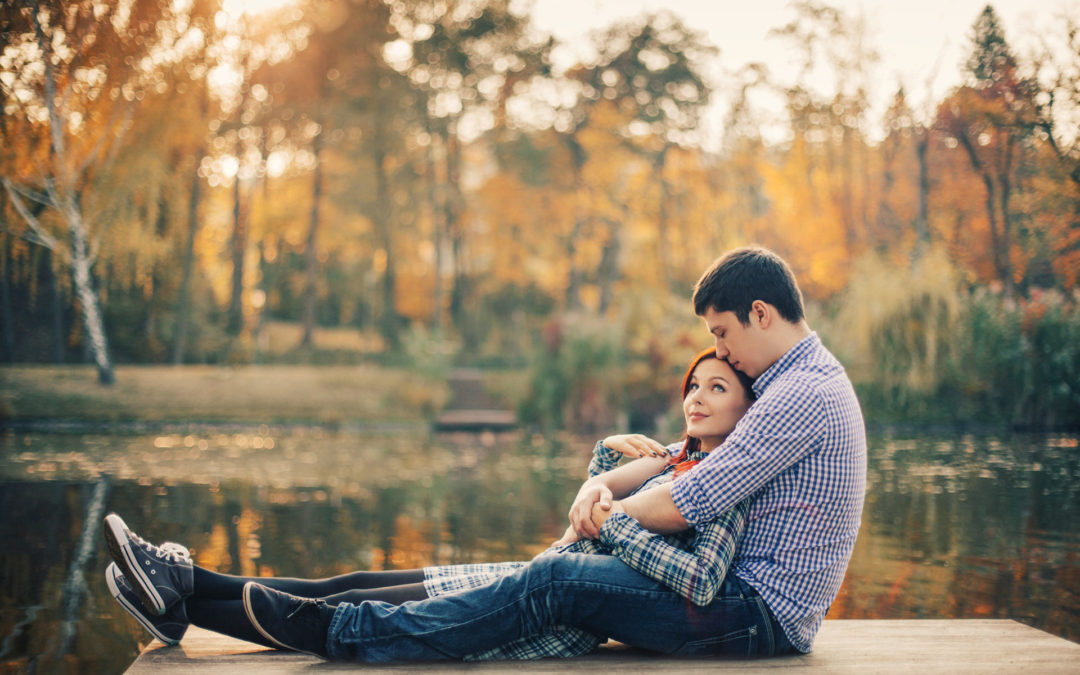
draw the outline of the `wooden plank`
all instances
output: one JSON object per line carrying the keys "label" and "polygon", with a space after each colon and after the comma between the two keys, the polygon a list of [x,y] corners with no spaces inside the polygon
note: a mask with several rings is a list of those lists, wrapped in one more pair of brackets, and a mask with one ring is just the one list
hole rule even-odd
{"label": "wooden plank", "polygon": [[[629,672],[650,671],[688,671],[797,669],[810,673],[900,672],[917,673],[972,673],[1002,670],[1041,673],[1080,673],[1080,645],[1010,620],[837,620],[825,622],[818,636],[813,654],[761,659],[680,659],[654,655],[619,645],[603,648],[598,653],[577,659],[513,662],[512,669],[534,673],[561,673],[616,669]],[[204,674],[257,671],[262,675],[302,672],[319,663],[321,670],[356,669],[356,664],[327,663],[307,655],[270,650],[192,626],[179,647],[169,648],[155,640],[126,672],[133,675],[163,672]],[[442,662],[369,666],[362,666],[365,672],[427,672],[506,671],[509,662],[475,663]]]}

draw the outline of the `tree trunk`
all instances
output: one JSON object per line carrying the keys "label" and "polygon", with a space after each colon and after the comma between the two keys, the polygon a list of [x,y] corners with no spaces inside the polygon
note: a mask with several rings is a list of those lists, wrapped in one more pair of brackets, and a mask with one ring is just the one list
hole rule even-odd
{"label": "tree trunk", "polygon": [[191,175],[188,209],[188,229],[183,254],[181,282],[176,310],[176,324],[173,347],[172,361],[173,365],[181,365],[183,361],[190,311],[190,290],[194,261],[194,246],[199,225],[198,213],[201,196],[201,180],[198,174],[199,164],[205,149],[201,148],[195,154],[195,165]]}
{"label": "tree trunk", "polygon": [[662,288],[667,289],[671,288],[668,222],[669,216],[670,189],[663,174],[664,167],[670,146],[666,145],[657,155],[653,164],[654,177],[659,187],[658,221],[657,238],[658,236],[657,254]]}
{"label": "tree trunk", "polygon": [[1007,297],[1012,297],[1012,289],[1011,271],[1007,271],[1007,264],[1001,248],[1002,244],[998,228],[997,215],[997,204],[998,198],[992,175],[979,158],[971,140],[966,133],[957,134],[960,143],[966,150],[971,164],[976,173],[981,177],[985,188],[985,204],[988,220],[995,271],[1002,284]]}
{"label": "tree trunk", "polygon": [[[76,194],[76,173],[73,169],[74,165],[67,153],[64,135],[64,120],[57,107],[56,79],[50,42],[41,25],[39,15],[31,10],[38,46],[44,56],[44,99],[49,118],[50,146],[53,169],[48,191],[52,204],[59,212],[67,226],[71,243],[71,264],[75,294],[79,302],[90,354],[98,369],[98,381],[105,386],[111,384],[116,380],[108,353],[108,345],[97,294],[93,286],[89,248],[89,233]],[[27,222],[36,224],[36,220],[28,217]]]}
{"label": "tree trunk", "polygon": [[51,298],[52,329],[53,337],[53,359],[55,363],[62,364],[65,360],[65,344],[63,322],[63,305],[59,283],[53,263],[54,253],[49,251],[45,262],[49,283],[49,291]]}
{"label": "tree trunk", "polygon": [[89,257],[87,235],[80,213],[74,208],[69,208],[64,211],[71,232],[72,250],[71,264],[76,294],[78,300],[91,354],[97,368],[99,382],[104,385],[109,385],[115,382],[113,367],[109,357],[106,334],[97,295],[94,290],[91,272],[91,261]]}
{"label": "tree trunk", "polygon": [[[399,348],[399,319],[396,308],[396,281],[395,256],[391,218],[390,182],[387,175],[386,166],[387,151],[385,146],[387,134],[383,110],[376,110],[374,118],[375,125],[374,132],[373,157],[375,176],[376,204],[374,221],[385,255],[385,264],[381,289],[382,310],[379,322],[380,333],[389,349]],[[376,91],[380,88],[375,86]]]}
{"label": "tree trunk", "polygon": [[242,301],[243,289],[244,263],[247,241],[247,214],[242,202],[241,179],[238,171],[234,181],[234,193],[233,216],[234,226],[231,244],[232,272],[230,300],[226,329],[227,333],[232,336],[238,335],[243,327],[243,305]]}
{"label": "tree trunk", "polygon": [[436,136],[433,130],[430,117],[427,113],[425,101],[424,108],[421,113],[424,117],[426,129],[430,140],[425,152],[427,183],[427,195],[432,228],[432,237],[434,261],[433,315],[432,322],[433,329],[437,331],[441,330],[443,326],[443,273],[444,237],[443,214],[439,204],[436,171],[436,164],[434,156],[434,145]]}
{"label": "tree trunk", "polygon": [[919,173],[918,178],[918,213],[916,221],[916,237],[915,260],[920,258],[925,247],[929,245],[928,204],[930,187],[929,182],[928,148],[929,144],[929,131],[924,127],[920,125],[916,128],[916,152]]}
{"label": "tree trunk", "polygon": [[613,288],[618,276],[618,261],[621,248],[620,223],[610,222],[609,227],[610,234],[609,239],[603,250],[599,267],[600,301],[599,312],[602,316],[608,309],[613,298]]}
{"label": "tree trunk", "polygon": [[451,321],[460,331],[467,319],[465,308],[468,297],[468,282],[464,257],[465,253],[465,238],[461,221],[461,207],[462,199],[460,183],[460,171],[461,165],[460,142],[456,135],[456,128],[448,123],[445,136],[446,162],[446,189],[444,207],[446,229],[450,242],[451,250],[452,282],[450,304]]}
{"label": "tree trunk", "polygon": [[575,201],[574,220],[565,248],[569,269],[565,300],[567,309],[573,311],[581,308],[582,304],[580,292],[581,282],[581,273],[575,260],[575,254],[576,244],[581,235],[586,214],[581,193],[584,188],[583,175],[583,168],[587,158],[584,149],[575,136],[571,135],[565,138],[571,152],[574,172]]}
{"label": "tree trunk", "polygon": [[1002,220],[1002,242],[1001,240],[1003,262],[1002,273],[1005,279],[1005,288],[1008,297],[1013,297],[1014,283],[1013,267],[1011,257],[1012,219],[1010,207],[1012,187],[1011,176],[1014,153],[1016,144],[1015,138],[1011,133],[1005,149],[1005,166],[1000,176],[999,181],[1001,187],[999,195]]}
{"label": "tree trunk", "polygon": [[571,232],[566,242],[566,254],[569,267],[565,301],[567,309],[572,311],[580,309],[582,305],[581,296],[581,273],[575,260],[576,243],[580,237],[583,227],[584,213],[579,192],[584,188],[579,187],[575,195],[576,204],[575,208],[574,221]]}
{"label": "tree trunk", "polygon": [[319,263],[317,252],[317,238],[320,221],[319,211],[322,187],[322,172],[321,153],[322,147],[321,133],[315,136],[312,142],[312,149],[314,160],[311,209],[305,255],[305,278],[303,320],[303,335],[300,346],[305,348],[312,346],[317,316],[317,280]]}
{"label": "tree trunk", "polygon": [[15,363],[15,340],[13,307],[11,297],[12,258],[11,253],[11,237],[6,235],[3,238],[3,272],[0,278],[0,315],[3,325],[3,344],[4,348],[3,361],[9,363]]}
{"label": "tree trunk", "polygon": [[[150,292],[145,305],[146,312],[144,334],[142,338],[145,342],[147,357],[155,362],[164,356],[158,350],[162,342],[158,337],[160,325],[157,303],[159,301],[162,279],[165,274],[162,268],[161,261],[155,261],[150,274]],[[165,239],[168,228],[168,205],[163,191],[159,193],[155,232],[158,240]],[[174,156],[171,162],[174,166],[179,162],[179,158]],[[135,292],[139,294],[142,290],[134,283]],[[133,264],[133,270],[138,268]]]}

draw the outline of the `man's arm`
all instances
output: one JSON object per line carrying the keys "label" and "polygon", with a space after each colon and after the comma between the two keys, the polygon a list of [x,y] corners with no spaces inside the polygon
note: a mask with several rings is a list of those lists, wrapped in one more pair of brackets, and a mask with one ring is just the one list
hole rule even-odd
{"label": "man's arm", "polygon": [[624,511],[642,525],[645,529],[658,534],[664,534],[682,531],[689,528],[689,524],[675,506],[671,496],[671,483],[644,491],[617,502],[609,509],[605,509],[601,503],[594,504],[591,518],[598,529],[610,514],[617,511]]}

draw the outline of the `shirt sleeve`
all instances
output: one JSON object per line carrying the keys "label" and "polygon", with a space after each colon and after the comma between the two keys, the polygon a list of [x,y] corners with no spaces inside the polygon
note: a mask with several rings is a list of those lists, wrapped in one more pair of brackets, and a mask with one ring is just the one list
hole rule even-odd
{"label": "shirt sleeve", "polygon": [[593,451],[593,456],[588,467],[588,473],[590,478],[614,469],[618,467],[622,454],[617,451],[603,445],[603,441],[597,441]]}
{"label": "shirt sleeve", "polygon": [[715,449],[702,461],[673,483],[671,494],[676,507],[687,522],[695,526],[710,521],[754,493],[776,476],[822,445],[826,424],[826,410],[819,394],[811,388],[796,385],[780,390],[773,396],[771,391],[754,403],[722,445]]}
{"label": "shirt sleeve", "polygon": [[691,552],[667,542],[666,537],[645,530],[635,519],[624,513],[613,514],[600,527],[600,541],[610,547],[615,556],[639,572],[662,583],[694,604],[700,606],[709,604],[719,591],[732,561],[737,543],[746,523],[748,511],[748,501],[743,501],[713,520],[697,528]]}

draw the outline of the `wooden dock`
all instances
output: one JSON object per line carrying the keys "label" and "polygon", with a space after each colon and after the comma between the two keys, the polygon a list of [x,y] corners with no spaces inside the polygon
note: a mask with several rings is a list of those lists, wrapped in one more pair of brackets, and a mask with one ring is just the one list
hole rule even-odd
{"label": "wooden dock", "polygon": [[517,424],[516,414],[512,411],[501,408],[485,390],[481,371],[473,369],[457,369],[451,373],[448,383],[450,391],[450,398],[445,409],[434,420],[433,426],[436,431],[445,432],[465,431],[469,432],[492,431],[502,431],[515,428]]}
{"label": "wooden dock", "polygon": [[307,655],[270,650],[194,627],[190,628],[180,646],[170,648],[156,641],[144,650],[126,673],[136,675],[164,672],[206,675],[217,673],[257,672],[261,675],[352,669],[362,669],[366,672],[498,672],[561,673],[595,671],[669,671],[798,669],[808,673],[985,673],[989,672],[1056,673],[1080,673],[1080,645],[1011,620],[834,620],[824,622],[812,654],[764,659],[681,659],[659,656],[623,647],[605,647],[594,654],[576,659],[479,663],[435,662],[371,666],[362,664],[329,663]]}

